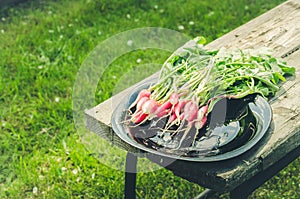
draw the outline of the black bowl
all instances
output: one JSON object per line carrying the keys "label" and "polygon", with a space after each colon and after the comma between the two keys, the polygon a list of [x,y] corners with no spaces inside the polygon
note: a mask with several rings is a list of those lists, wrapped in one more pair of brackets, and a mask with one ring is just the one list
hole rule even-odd
{"label": "black bowl", "polygon": [[[226,144],[217,148],[213,147],[207,150],[200,152],[189,148],[174,150],[166,150],[162,147],[156,147],[157,145],[148,139],[137,139],[133,137],[126,123],[124,123],[127,116],[129,106],[136,98],[140,90],[147,88],[152,84],[156,82],[156,79],[152,79],[136,87],[126,96],[124,98],[114,111],[112,117],[112,127],[115,133],[125,142],[132,146],[141,150],[146,153],[150,153],[174,159],[199,162],[207,162],[225,160],[235,157],[244,153],[256,145],[267,132],[272,120],[272,111],[268,102],[262,97],[258,95],[253,96],[253,95],[241,100],[230,100],[226,102],[231,111],[226,114],[227,121],[233,119],[238,115],[242,115],[244,116],[234,122],[246,123],[242,129],[241,136],[238,137]],[[219,118],[215,119],[217,114],[215,114],[209,119],[214,121],[213,123],[218,124]],[[219,131],[226,126],[215,125]],[[216,107],[217,112],[220,110]],[[247,110],[246,116],[245,114],[245,110]]]}

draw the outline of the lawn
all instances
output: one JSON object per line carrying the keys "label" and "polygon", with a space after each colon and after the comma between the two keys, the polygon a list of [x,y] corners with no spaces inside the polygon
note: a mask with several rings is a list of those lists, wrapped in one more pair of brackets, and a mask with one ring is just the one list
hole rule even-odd
{"label": "lawn", "polygon": [[[78,70],[85,59],[98,44],[118,33],[135,28],[148,27],[161,27],[176,30],[190,37],[205,36],[209,42],[217,38],[283,2],[283,0],[230,0],[226,1],[218,0],[165,1],[103,0],[29,0],[17,5],[0,7],[0,194],[0,198],[122,198],[124,189],[124,173],[103,165],[81,142],[73,121],[72,100],[72,92]],[[174,176],[171,172],[163,169],[137,175],[137,198],[192,198],[202,191],[202,187]],[[95,96],[98,103],[112,96],[116,89],[117,81],[130,70],[139,70],[139,65],[150,63],[162,64],[171,52],[153,49],[135,51],[122,56],[113,62],[99,81]],[[253,193],[251,198],[300,198],[300,160],[299,158]],[[159,68],[155,68],[147,73],[153,72]],[[229,198],[226,194],[223,198]]]}

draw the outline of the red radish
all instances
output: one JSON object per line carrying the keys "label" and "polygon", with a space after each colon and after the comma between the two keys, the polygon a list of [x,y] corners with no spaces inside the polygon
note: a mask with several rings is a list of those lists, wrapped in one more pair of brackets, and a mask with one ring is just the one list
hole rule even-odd
{"label": "red radish", "polygon": [[197,129],[201,129],[205,124],[207,120],[208,104],[206,105],[201,107],[198,111],[197,118],[195,122],[195,128]]}
{"label": "red radish", "polygon": [[156,117],[160,118],[166,116],[170,111],[170,109],[167,109],[163,110],[159,112],[157,112],[155,113]]}
{"label": "red radish", "polygon": [[[185,108],[185,110],[180,116],[180,120],[182,121],[184,117],[188,122],[187,127],[184,132],[182,137],[181,138],[178,145],[175,149],[179,149],[181,146],[183,142],[186,138],[186,137],[194,124],[196,128],[197,120],[196,122],[197,117],[197,113],[198,111],[196,105],[195,107],[195,103],[192,104],[187,104],[188,106],[186,107],[190,110],[188,112]],[[203,124],[207,123],[206,122],[206,115],[204,120],[203,118]],[[185,116],[186,113],[190,113],[192,115]],[[197,135],[197,133],[196,132],[195,137],[193,142],[193,144]],[[196,109],[191,109],[191,108],[195,108]],[[201,127],[202,128],[204,125]],[[197,111],[194,111],[195,110]]]}
{"label": "red radish", "polygon": [[132,115],[131,120],[133,123],[138,124],[144,122],[148,115],[144,113],[140,110],[140,111],[135,113],[135,114]]}
{"label": "red radish", "polygon": [[179,118],[181,122],[183,120],[185,116],[183,112],[182,115],[181,113]]}
{"label": "red radish", "polygon": [[142,110],[141,109],[142,107],[145,102],[149,100],[149,97],[144,97],[140,98],[140,99],[137,104],[136,107],[136,111]]}
{"label": "red radish", "polygon": [[[178,100],[171,102],[171,98],[169,101],[170,101],[171,107],[170,114],[170,118],[169,123],[171,123],[176,119],[180,117],[180,115],[181,111],[186,103],[178,99]],[[174,104],[172,103],[177,102]]]}
{"label": "red radish", "polygon": [[184,117],[184,113],[183,112],[180,116],[176,116],[174,113],[170,115],[168,122],[167,122],[169,127],[175,125],[173,124],[179,125],[182,120],[183,122]]}
{"label": "red radish", "polygon": [[201,128],[206,124],[207,120],[207,116],[206,116],[204,117],[203,117],[201,121],[202,123],[202,127]]}
{"label": "red radish", "polygon": [[155,112],[155,115],[159,115],[160,113],[164,112],[172,107],[172,105],[169,100],[165,102],[158,107]]}
{"label": "red radish", "polygon": [[179,102],[174,106],[174,112],[177,117],[179,117],[181,112],[183,108],[187,102],[182,100],[177,101]]}
{"label": "red radish", "polygon": [[208,105],[204,105],[206,106],[203,106],[199,109],[197,117],[198,120],[200,120],[205,116],[206,116],[208,109]]}
{"label": "red radish", "polygon": [[149,90],[145,89],[144,89],[142,90],[141,90],[138,96],[138,98],[146,97],[150,97],[151,93]]}
{"label": "red radish", "polygon": [[171,114],[167,123],[171,125],[169,126],[172,126],[174,121],[178,118],[177,117],[174,113],[172,114]]}
{"label": "red radish", "polygon": [[156,110],[159,111],[168,109],[172,107],[172,105],[169,99],[168,101],[167,101],[160,105],[158,109]]}
{"label": "red radish", "polygon": [[179,95],[176,93],[172,93],[170,97],[170,101],[172,105],[174,105],[178,103],[179,99]]}
{"label": "red radish", "polygon": [[[204,127],[207,121],[207,112],[202,118],[199,122],[199,120],[196,121],[194,125],[197,130],[201,129],[202,128]],[[198,135],[199,131],[197,131],[195,134],[192,145],[194,145],[195,142]]]}
{"label": "red radish", "polygon": [[193,102],[194,101],[188,101],[184,107],[184,112],[181,114],[184,115],[184,119],[188,121],[187,127],[184,132],[176,149],[178,149],[180,148],[182,144],[192,127],[197,118],[198,112],[198,108],[197,103]]}
{"label": "red radish", "polygon": [[144,97],[148,97],[149,98],[151,94],[151,92],[149,90],[145,89],[144,89],[140,91],[135,101],[130,105],[129,109],[133,108],[136,104],[137,106],[137,104],[140,100],[140,99]]}
{"label": "red radish", "polygon": [[157,101],[153,99],[150,99],[148,100],[143,104],[142,109],[143,113],[148,114],[155,114],[155,112],[159,106],[158,105]]}
{"label": "red radish", "polygon": [[188,102],[184,107],[184,110],[185,118],[188,122],[189,123],[193,122],[197,117],[198,111],[198,107],[196,103],[192,101]]}
{"label": "red radish", "polygon": [[177,148],[178,149],[180,148],[182,144],[192,127],[197,119],[198,111],[198,107],[197,103],[193,102],[194,101],[189,101],[184,107],[184,112],[182,114],[184,115],[184,119],[188,121],[187,128],[185,130]]}
{"label": "red radish", "polygon": [[205,125],[207,120],[207,116],[204,116],[200,121],[196,121],[195,124],[194,123],[196,129],[200,129]]}

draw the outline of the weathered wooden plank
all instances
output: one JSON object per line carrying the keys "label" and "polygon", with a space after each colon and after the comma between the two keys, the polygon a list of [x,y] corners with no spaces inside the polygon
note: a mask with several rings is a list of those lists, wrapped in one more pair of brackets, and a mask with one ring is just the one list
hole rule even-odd
{"label": "weathered wooden plank", "polygon": [[249,48],[253,48],[265,46],[265,47],[269,47],[274,50],[274,56],[281,56],[285,54],[294,48],[299,47],[300,41],[299,35],[300,23],[299,24],[300,16],[300,0],[290,0],[273,9],[266,13],[243,25],[209,44],[208,46],[214,48],[227,47],[237,47],[242,49]]}
{"label": "weathered wooden plank", "polygon": [[[230,190],[238,185],[241,181],[249,179],[258,172],[268,167],[273,163],[300,144],[300,105],[298,101],[300,97],[300,79],[299,75],[300,67],[300,50],[296,50],[300,48],[300,0],[290,0],[270,11],[240,27],[207,45],[208,48],[233,47],[245,49],[246,48],[256,48],[264,46],[272,48],[275,56],[282,56],[289,64],[294,65],[297,69],[296,78],[292,78],[282,86],[280,91],[274,99],[270,101],[272,107],[274,122],[271,129],[272,133],[256,146],[248,152],[236,158],[229,160],[216,163],[200,163],[196,165],[192,163],[183,161],[177,161],[168,167],[177,175],[207,187],[222,191],[226,190]],[[126,90],[93,108],[86,111],[86,124],[89,129],[105,137],[120,146],[130,151],[135,149],[122,142],[118,137],[116,137],[110,127],[110,123],[111,115],[115,105],[118,104],[122,96],[126,95],[133,87]],[[148,158],[156,162],[160,162],[159,157],[148,155]],[[179,166],[180,170],[175,170]]]}
{"label": "weathered wooden plank", "polygon": [[282,95],[277,100],[272,103],[273,116],[275,125],[274,132],[265,146],[257,155],[257,157],[261,157],[263,164],[265,168],[269,166],[280,157],[282,157],[286,154],[291,151],[295,148],[300,145],[300,105],[299,101],[300,93],[299,94],[300,86],[300,50],[287,57],[287,61],[297,67],[296,78],[292,80],[290,80],[289,84],[283,86],[287,91]]}

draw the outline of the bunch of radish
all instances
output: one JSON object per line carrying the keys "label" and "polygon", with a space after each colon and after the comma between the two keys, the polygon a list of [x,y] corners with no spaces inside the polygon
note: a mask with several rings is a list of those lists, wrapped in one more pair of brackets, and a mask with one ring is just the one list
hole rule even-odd
{"label": "bunch of radish", "polygon": [[[269,51],[262,49],[256,50],[222,49],[213,51],[205,49],[204,46],[196,41],[194,44],[182,49],[179,54],[174,54],[163,64],[158,81],[147,89],[141,90],[136,99],[129,108],[130,118],[131,122],[138,126],[143,124],[147,121],[155,119],[167,118],[163,131],[168,132],[175,124],[179,130],[182,125],[186,125],[185,131],[182,137],[180,144],[193,126],[198,130],[206,126],[208,114],[212,111],[214,104],[223,98],[242,98],[248,95],[257,93],[265,97],[273,96],[279,89],[277,84],[281,81],[285,81],[284,75],[293,75],[295,72],[295,68],[287,66],[286,63],[271,56]],[[173,136],[179,131],[172,131]]]}
{"label": "bunch of radish", "polygon": [[[174,136],[186,121],[187,125],[185,132],[180,142],[184,141],[184,138],[192,127],[193,125],[196,129],[200,129],[206,124],[207,118],[208,108],[208,104],[203,106],[199,107],[197,102],[193,100],[187,100],[180,98],[179,94],[175,93],[171,94],[169,98],[166,101],[162,102],[155,100],[151,94],[151,90],[142,90],[135,101],[132,105],[135,109],[135,111],[131,116],[131,121],[135,124],[140,125],[147,121],[155,118],[159,119],[164,118],[168,118],[164,130],[165,132],[169,130],[171,131]],[[170,129],[175,125],[177,126],[177,132]],[[196,133],[195,137],[198,135]]]}
{"label": "bunch of radish", "polygon": [[173,93],[168,100],[164,102],[160,102],[152,98],[150,90],[142,90],[138,95],[137,99],[135,101],[132,105],[133,108],[135,105],[135,112],[131,116],[131,121],[136,124],[142,124],[146,121],[155,118],[169,117],[168,122],[166,126],[170,127],[174,125],[179,125],[185,119],[190,125],[195,124],[200,130],[205,124],[207,119],[208,105],[203,106],[198,109],[198,105],[197,102],[190,100],[185,100],[180,98],[178,94]]}

